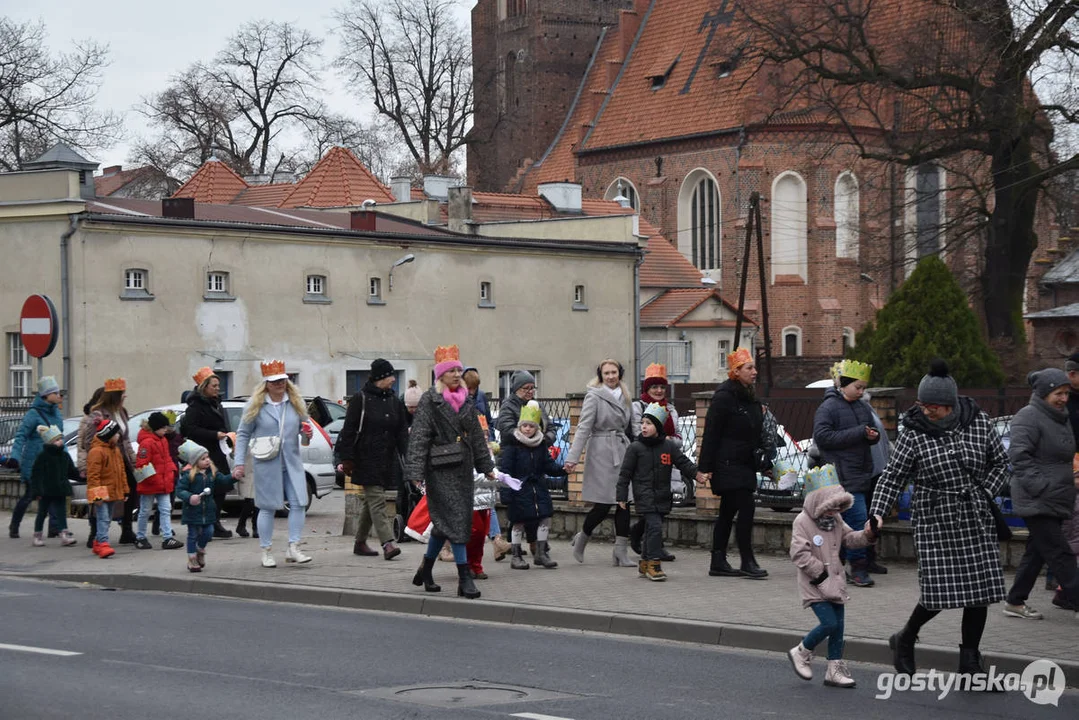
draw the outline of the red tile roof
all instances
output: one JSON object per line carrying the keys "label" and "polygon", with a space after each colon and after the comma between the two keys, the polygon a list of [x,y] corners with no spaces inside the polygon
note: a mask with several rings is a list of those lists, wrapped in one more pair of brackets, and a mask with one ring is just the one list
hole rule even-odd
{"label": "red tile roof", "polygon": [[[681,322],[683,318],[708,300],[713,299],[720,302],[737,316],[737,309],[722,298],[718,290],[707,288],[698,289],[674,289],[668,290],[640,309],[640,323],[642,327],[669,327],[673,326],[696,327],[734,327],[736,319],[726,320],[689,321]],[[743,317],[743,323],[754,324]]]}
{"label": "red tile roof", "polygon": [[279,207],[284,199],[295,189],[296,185],[292,183],[277,183],[252,186],[242,191],[232,200],[230,204],[261,207]]}
{"label": "red tile roof", "polygon": [[281,203],[280,207],[334,207],[357,206],[369,199],[384,203],[395,202],[390,189],[384,185],[347,149],[340,147],[332,147]]}
{"label": "red tile roof", "polygon": [[[559,212],[542,196],[507,193],[473,192],[472,218],[476,222],[502,222],[539,220],[568,217],[566,213]],[[633,213],[633,209],[625,208],[613,201],[597,199],[582,199],[582,216],[628,215]],[[448,219],[448,210],[446,202],[440,204],[440,219],[444,224]]]}
{"label": "red tile roof", "polygon": [[143,166],[129,170],[123,170],[111,174],[94,177],[95,193],[96,197],[108,197],[128,184],[145,176],[153,173],[153,166]]}
{"label": "red tile roof", "polygon": [[191,178],[174,193],[173,197],[190,197],[201,203],[207,203],[226,204],[232,202],[241,192],[249,187],[246,181],[225,163],[212,158],[200,167]]}
{"label": "red tile roof", "polygon": [[649,223],[642,217],[639,222],[639,234],[649,237],[645,258],[640,268],[640,287],[688,288],[702,289],[701,279],[703,275],[695,266]]}

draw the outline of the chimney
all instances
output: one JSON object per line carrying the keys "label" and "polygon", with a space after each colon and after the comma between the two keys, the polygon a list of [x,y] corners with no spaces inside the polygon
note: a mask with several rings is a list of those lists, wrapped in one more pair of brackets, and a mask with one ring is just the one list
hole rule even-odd
{"label": "chimney", "polygon": [[407,176],[396,176],[391,179],[391,192],[396,202],[411,202],[411,179]]}
{"label": "chimney", "polygon": [[364,210],[350,212],[350,229],[356,231],[372,232],[376,231],[376,224],[377,216],[375,212]]}
{"label": "chimney", "polygon": [[268,174],[262,173],[264,174],[252,174],[243,176],[244,181],[250,186],[256,186],[269,184],[271,181],[271,176]]}
{"label": "chimney", "polygon": [[567,213],[582,213],[582,187],[579,183],[563,182],[552,182],[550,183],[543,183],[538,186],[539,195],[543,197],[554,206],[557,211]]}
{"label": "chimney", "polygon": [[450,187],[456,180],[450,176],[429,175],[425,175],[423,179],[423,187],[424,191],[428,196],[444,202],[448,197],[448,191]]}
{"label": "chimney", "polygon": [[118,174],[122,171],[122,167],[123,166],[119,165],[105,167],[102,171],[102,177],[106,177]]}
{"label": "chimney", "polygon": [[447,205],[448,219],[448,229],[452,232],[472,234],[472,188],[467,186],[455,186],[448,189],[448,201]]}
{"label": "chimney", "polygon": [[179,197],[177,198],[162,198],[162,217],[166,218],[181,219],[195,219],[195,202],[194,198],[186,197]]}

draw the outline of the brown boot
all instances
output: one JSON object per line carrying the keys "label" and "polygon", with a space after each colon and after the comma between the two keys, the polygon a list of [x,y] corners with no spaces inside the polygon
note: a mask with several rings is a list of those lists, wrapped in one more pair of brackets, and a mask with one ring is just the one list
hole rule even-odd
{"label": "brown boot", "polygon": [[654,581],[665,581],[667,578],[666,574],[662,570],[660,561],[654,560],[647,561],[646,575],[649,580]]}

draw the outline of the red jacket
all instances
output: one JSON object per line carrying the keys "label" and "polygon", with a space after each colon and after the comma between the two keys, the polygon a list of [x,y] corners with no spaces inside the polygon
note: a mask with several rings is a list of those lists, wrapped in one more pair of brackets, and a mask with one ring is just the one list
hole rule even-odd
{"label": "red jacket", "polygon": [[137,453],[135,467],[137,469],[151,463],[156,471],[155,474],[138,483],[137,488],[138,494],[145,495],[171,493],[174,488],[176,473],[176,467],[170,453],[169,442],[166,437],[162,437],[145,427],[140,430],[137,440],[139,448]]}

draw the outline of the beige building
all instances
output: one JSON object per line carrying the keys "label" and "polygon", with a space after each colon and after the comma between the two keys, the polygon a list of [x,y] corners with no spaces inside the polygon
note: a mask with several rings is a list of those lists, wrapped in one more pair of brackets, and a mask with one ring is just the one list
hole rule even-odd
{"label": "beige building", "polygon": [[635,214],[576,222],[576,232],[558,230],[558,240],[533,238],[518,225],[501,233],[505,238],[457,233],[421,222],[348,208],[320,209],[243,207],[173,199],[162,201],[94,197],[87,169],[56,161],[49,170],[0,174],[0,249],[8,267],[0,291],[0,330],[5,334],[8,364],[2,395],[25,390],[29,365],[19,351],[19,311],[26,296],[37,292],[51,296],[61,317],[62,335],[53,354],[44,361],[44,373],[56,375],[72,394],[66,413],[73,414],[106,377],[127,377],[129,409],[177,402],[197,368],[208,364],[221,372],[231,395],[248,393],[259,378],[259,359],[282,358],[304,392],[340,399],[361,384],[373,358],[386,356],[400,372],[400,384],[410,379],[429,384],[436,345],[458,343],[464,362],[480,369],[487,391],[497,396],[496,379],[521,366],[538,371],[541,396],[559,396],[582,389],[600,357],[617,356],[634,373],[635,275],[644,241],[637,236]]}

